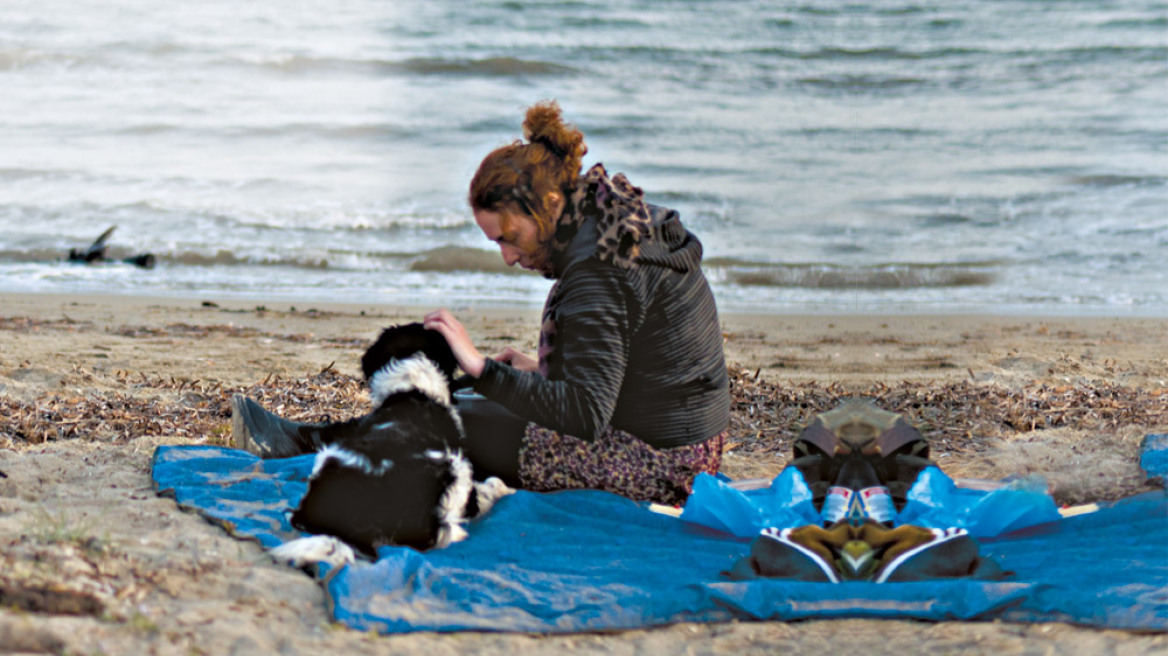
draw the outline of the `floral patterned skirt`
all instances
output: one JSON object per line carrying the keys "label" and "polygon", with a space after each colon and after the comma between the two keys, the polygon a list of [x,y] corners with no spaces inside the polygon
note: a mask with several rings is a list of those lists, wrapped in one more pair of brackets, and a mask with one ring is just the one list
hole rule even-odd
{"label": "floral patterned skirt", "polygon": [[669,505],[683,505],[692,490],[693,479],[700,473],[716,474],[721,465],[723,445],[728,434],[726,430],[701,443],[666,449],[656,449],[627,432],[609,427],[593,442],[562,434],[529,422],[519,456],[519,478],[524,489],[543,492],[570,489],[595,489],[609,491],[637,501],[649,501]]}

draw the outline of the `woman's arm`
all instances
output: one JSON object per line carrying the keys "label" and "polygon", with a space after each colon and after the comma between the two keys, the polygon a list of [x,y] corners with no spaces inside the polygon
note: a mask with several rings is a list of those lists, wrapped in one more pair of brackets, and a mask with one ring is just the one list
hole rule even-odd
{"label": "woman's arm", "polygon": [[493,361],[486,361],[481,377],[476,381],[475,390],[518,415],[548,428],[586,440],[594,439],[610,423],[623,384],[628,361],[630,336],[641,322],[640,305],[632,291],[625,271],[603,263],[592,261],[571,268],[557,286],[551,310],[554,314],[555,332],[548,337],[554,340],[554,357],[558,359],[551,374],[558,379],[550,380],[535,372],[520,371]]}
{"label": "woman's arm", "polygon": [[424,317],[423,324],[425,328],[438,332],[445,338],[462,370],[474,378],[479,378],[482,374],[486,359],[475,347],[464,326],[446,309],[442,308],[429,313]]}
{"label": "woman's arm", "polygon": [[529,371],[533,372],[538,371],[538,360],[512,347],[506,347],[505,349],[491,358],[497,362],[508,365],[520,371]]}
{"label": "woman's arm", "polygon": [[[423,324],[425,328],[439,332],[445,338],[462,370],[476,379],[481,375],[485,359],[473,344],[464,326],[447,309],[443,308],[425,315]],[[507,347],[491,359],[521,371],[538,371],[538,361],[514,348]]]}

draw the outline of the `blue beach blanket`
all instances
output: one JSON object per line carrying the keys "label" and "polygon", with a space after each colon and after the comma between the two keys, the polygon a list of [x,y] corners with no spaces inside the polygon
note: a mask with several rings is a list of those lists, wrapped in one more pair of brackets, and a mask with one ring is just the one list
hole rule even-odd
{"label": "blue beach blanket", "polygon": [[[445,549],[420,553],[410,548],[382,547],[377,562],[319,571],[333,618],[356,629],[384,632],[485,630],[555,633],[639,628],[685,621],[712,622],[740,619],[778,620],[855,617],[937,620],[998,618],[1019,621],[1060,621],[1111,628],[1168,630],[1168,497],[1162,489],[1108,505],[1093,513],[1045,523],[1000,536],[980,538],[983,554],[1015,574],[1004,581],[946,580],[899,584],[847,583],[837,585],[776,580],[730,581],[721,574],[749,552],[749,540],[652,512],[644,506],[605,492],[583,491],[538,494],[521,491],[502,500],[491,513],[469,524],[470,539]],[[299,535],[284,516],[303,496],[313,456],[264,461],[238,450],[195,446],[158,448],[152,472],[157,489],[239,537],[254,539],[269,548]],[[1148,442],[1168,448],[1168,439]]]}

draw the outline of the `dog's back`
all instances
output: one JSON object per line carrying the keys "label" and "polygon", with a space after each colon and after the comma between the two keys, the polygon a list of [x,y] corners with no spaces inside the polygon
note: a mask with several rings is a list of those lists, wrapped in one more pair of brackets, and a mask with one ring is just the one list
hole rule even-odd
{"label": "dog's back", "polygon": [[452,465],[457,455],[435,451],[414,454],[403,460],[370,460],[339,448],[327,447],[318,456],[318,465],[311,480],[309,492],[291,517],[292,525],[308,533],[334,535],[369,556],[375,556],[377,547],[391,543],[425,550],[438,544],[443,525],[462,521],[461,511],[446,518],[441,511],[444,506],[463,508],[472,482],[468,466],[459,491],[458,467]]}
{"label": "dog's back", "polygon": [[370,413],[334,427],[331,435],[332,443],[376,460],[397,459],[403,455],[432,450],[458,450],[462,443],[462,428],[457,416],[446,406],[440,405],[423,393],[412,391],[396,394],[386,399]]}

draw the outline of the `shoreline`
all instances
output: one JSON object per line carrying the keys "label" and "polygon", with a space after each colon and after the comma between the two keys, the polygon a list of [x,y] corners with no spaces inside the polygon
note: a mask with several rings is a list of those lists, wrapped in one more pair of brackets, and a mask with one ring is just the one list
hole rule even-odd
{"label": "shoreline", "polygon": [[[740,308],[741,302],[719,301],[719,314],[767,317],[912,316],[991,316],[1048,319],[1127,319],[1168,320],[1168,307],[1161,308],[1130,305],[1085,305],[1065,304],[1042,307],[1007,304],[956,304],[888,302],[873,300],[843,303],[817,302],[791,302],[764,311]],[[261,296],[253,293],[225,294],[219,292],[197,293],[167,293],[60,291],[29,292],[0,288],[0,298],[39,297],[69,299],[123,299],[127,302],[153,302],[159,304],[177,304],[211,302],[222,305],[243,306],[270,305],[274,308],[291,307],[327,307],[339,310],[358,308],[415,308],[424,311],[443,305],[440,301],[426,302],[416,299],[377,301],[364,301],[353,299],[332,300],[320,294],[278,295]],[[544,299],[541,295],[527,300],[494,299],[489,301],[471,301],[461,297],[448,305],[454,308],[474,307],[487,310],[539,312]]]}

